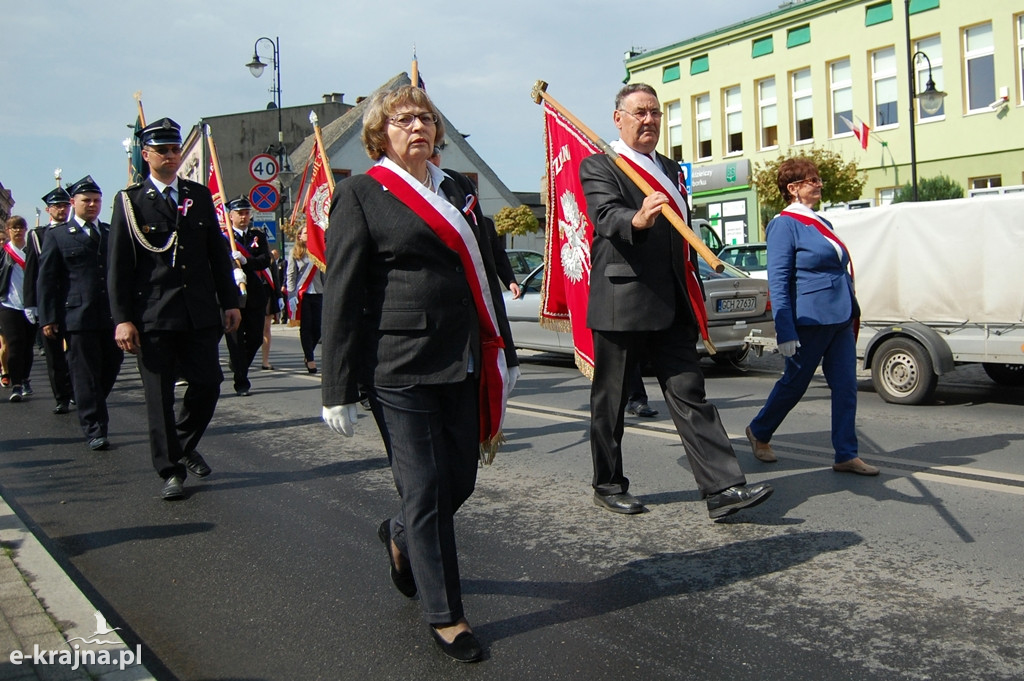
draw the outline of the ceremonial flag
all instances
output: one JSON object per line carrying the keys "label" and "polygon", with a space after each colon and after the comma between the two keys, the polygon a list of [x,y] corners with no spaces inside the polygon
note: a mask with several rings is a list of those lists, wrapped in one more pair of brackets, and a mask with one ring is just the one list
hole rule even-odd
{"label": "ceremonial flag", "polygon": [[318,133],[314,144],[313,165],[304,207],[304,213],[306,220],[306,230],[307,248],[310,256],[320,269],[326,270],[325,245],[325,233],[329,224],[329,213],[333,190],[333,179]]}
{"label": "ceremonial flag", "polygon": [[216,216],[223,231],[229,224],[223,193],[220,188],[218,179],[214,164],[211,159],[209,170],[207,186],[212,195]]}
{"label": "ceremonial flag", "polygon": [[541,326],[572,334],[576,366],[591,379],[594,367],[592,334],[586,323],[591,267],[590,257],[593,228],[586,214],[586,204],[579,176],[579,165],[585,157],[600,152],[599,148],[562,115],[545,101],[543,105],[545,116],[545,141],[547,182],[547,208],[545,258],[546,266],[539,317]]}
{"label": "ceremonial flag", "polygon": [[142,148],[139,138],[136,134],[144,127],[141,116],[137,116],[131,141],[129,163],[130,184],[135,184],[144,181],[149,173],[148,165],[143,162],[142,155]]}
{"label": "ceremonial flag", "polygon": [[848,126],[860,143],[863,150],[867,150],[870,128],[857,116],[858,125],[843,116],[840,116],[841,120]]}

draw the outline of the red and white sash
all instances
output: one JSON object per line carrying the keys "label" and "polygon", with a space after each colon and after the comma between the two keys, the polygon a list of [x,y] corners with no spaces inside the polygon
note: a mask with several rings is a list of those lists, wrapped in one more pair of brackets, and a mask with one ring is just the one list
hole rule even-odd
{"label": "red and white sash", "polygon": [[829,224],[808,207],[799,203],[794,203],[786,207],[781,213],[806,225],[813,227],[837,249],[837,256],[842,264],[842,257],[840,253],[845,254],[848,264],[848,270],[852,279],[854,275],[854,269],[849,250],[831,228]]}
{"label": "red and white sash", "polygon": [[4,249],[10,257],[14,263],[24,270],[25,266],[25,261],[24,257],[12,243],[9,241],[4,243]]}
{"label": "red and white sash", "polygon": [[[265,268],[256,272],[273,290],[274,286],[273,278],[269,268]],[[246,247],[243,243],[236,238],[235,241],[235,247],[247,260],[252,258],[251,252]],[[230,236],[222,231],[223,235],[230,242]],[[257,242],[254,238],[252,247],[256,246]]]}
{"label": "red and white sash", "polygon": [[[686,208],[688,205],[683,195],[685,190],[680,173],[677,184],[672,184],[662,168],[651,157],[636,151],[619,139],[609,145],[655,189],[665,194],[669,200],[669,206],[681,217],[687,216]],[[690,245],[683,239],[683,251],[685,266],[685,283],[690,302],[698,323],[702,338],[709,340],[707,312],[699,279],[699,274],[690,257]]]}
{"label": "red and white sash", "polygon": [[440,196],[429,190],[395,163],[384,157],[367,173],[424,221],[447,246],[457,253],[463,266],[477,312],[483,357],[479,358],[480,388],[479,392],[480,414],[480,436],[481,447],[492,454],[499,442],[505,410],[509,373],[504,352],[504,341],[500,334],[496,313],[476,235],[459,209]]}
{"label": "red and white sash", "polygon": [[302,300],[311,284],[316,270],[316,266],[311,260],[307,259],[304,268],[297,281],[297,289],[295,296],[297,303],[292,311],[292,318],[296,321],[301,321],[301,314]]}

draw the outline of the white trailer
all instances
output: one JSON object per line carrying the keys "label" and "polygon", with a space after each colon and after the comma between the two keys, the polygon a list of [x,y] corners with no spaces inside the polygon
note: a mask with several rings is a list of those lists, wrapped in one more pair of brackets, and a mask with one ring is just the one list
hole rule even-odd
{"label": "white trailer", "polygon": [[989,377],[1003,385],[1024,385],[1024,196],[1006,196],[898,204],[874,208],[827,213],[826,217],[849,248],[855,268],[855,286],[862,313],[858,351],[879,395],[889,403],[920,404],[930,400],[939,376],[964,363],[981,363]]}

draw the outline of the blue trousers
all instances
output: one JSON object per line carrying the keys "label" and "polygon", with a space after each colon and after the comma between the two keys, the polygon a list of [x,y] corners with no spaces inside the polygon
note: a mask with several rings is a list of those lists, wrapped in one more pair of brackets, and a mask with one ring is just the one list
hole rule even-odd
{"label": "blue trousers", "polygon": [[779,426],[804,395],[817,368],[820,364],[831,392],[831,432],[836,464],[858,457],[858,445],[855,426],[857,401],[856,362],[856,344],[851,320],[843,324],[798,326],[797,331],[800,345],[795,355],[786,359],[785,372],[775,385],[762,409],[749,425],[751,432],[760,441],[768,443]]}

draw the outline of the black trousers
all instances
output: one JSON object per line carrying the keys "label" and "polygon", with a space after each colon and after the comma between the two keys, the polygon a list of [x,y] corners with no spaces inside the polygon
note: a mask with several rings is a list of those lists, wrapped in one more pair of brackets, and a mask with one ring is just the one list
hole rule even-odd
{"label": "black trousers", "polygon": [[471,376],[457,384],[372,387],[367,390],[372,411],[383,439],[401,501],[401,509],[391,520],[392,537],[399,549],[409,560],[418,589],[422,609],[427,622],[436,626],[451,623],[464,617],[453,515],[474,491],[479,459],[478,381]]}
{"label": "black trousers", "polygon": [[[144,391],[153,465],[160,476],[165,479],[173,475],[185,478],[188,472],[180,459],[187,453],[194,451],[211,420],[218,400],[223,376],[219,362],[219,344],[222,331],[218,326],[204,329],[181,331],[151,331],[140,334],[140,350],[138,356],[138,365]],[[175,381],[180,377],[188,382],[179,412],[175,414]]]}
{"label": "black trousers", "polygon": [[114,385],[123,361],[123,351],[118,348],[114,339],[113,328],[101,330],[73,332],[68,333],[67,363],[70,370],[79,420],[86,439],[107,436],[109,417],[106,401]]}
{"label": "black trousers", "polygon": [[228,350],[230,366],[233,374],[233,386],[235,391],[247,390],[252,386],[248,377],[249,369],[263,342],[263,334],[265,319],[265,304],[260,306],[248,306],[241,309],[241,323],[236,331],[226,335],[226,342]]}
{"label": "black trousers", "polygon": [[704,381],[696,348],[698,331],[693,324],[677,323],[665,330],[636,332],[594,331],[595,369],[591,395],[591,445],[594,471],[593,486],[598,493],[604,495],[628,492],[629,480],[623,473],[621,442],[624,428],[624,413],[627,397],[627,379],[641,356],[647,357],[653,364],[670,413],[683,444],[686,455],[699,489],[704,497],[732,486],[745,484],[745,478],[715,406],[706,400]]}
{"label": "black trousers", "polygon": [[321,339],[321,333],[323,298],[322,294],[307,294],[303,295],[301,306],[300,334],[300,342],[306,362],[315,361],[314,352]]}
{"label": "black trousers", "polygon": [[70,372],[64,346],[65,339],[62,333],[53,339],[41,334],[50,386],[56,403],[66,403],[71,401],[74,397],[71,380]]}
{"label": "black trousers", "polygon": [[8,350],[7,365],[8,373],[12,386],[21,386],[26,378],[30,378],[31,369],[34,357],[34,339],[36,331],[36,325],[30,324],[26,317],[23,310],[15,309],[0,305],[0,333],[3,337]]}

